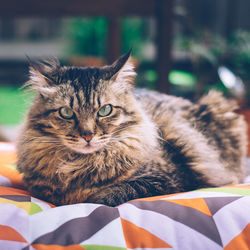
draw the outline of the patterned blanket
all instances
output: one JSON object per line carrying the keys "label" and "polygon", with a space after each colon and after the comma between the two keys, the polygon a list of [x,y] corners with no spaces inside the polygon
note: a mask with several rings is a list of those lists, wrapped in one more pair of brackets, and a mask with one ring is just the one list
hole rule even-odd
{"label": "patterned blanket", "polygon": [[0,143],[0,249],[9,250],[15,249],[64,250],[98,250],[147,249],[179,249],[183,250],[190,249],[224,249],[228,250],[235,249],[250,249],[250,184],[198,190],[190,192],[162,196],[131,201],[114,208],[95,204],[79,204],[56,207],[32,196],[26,191],[22,181],[22,177],[15,168],[16,157],[15,148],[12,144]]}

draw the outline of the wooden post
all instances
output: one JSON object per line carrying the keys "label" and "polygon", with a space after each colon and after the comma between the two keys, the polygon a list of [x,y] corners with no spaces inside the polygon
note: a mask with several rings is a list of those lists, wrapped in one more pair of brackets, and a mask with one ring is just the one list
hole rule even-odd
{"label": "wooden post", "polygon": [[237,28],[238,24],[237,25],[238,20],[239,12],[238,14],[239,8],[239,1],[232,0],[228,0],[227,3],[227,10],[226,15],[227,13],[226,20],[226,37],[229,38],[230,38],[233,33],[234,33]]}
{"label": "wooden post", "polygon": [[156,9],[157,31],[157,42],[156,40],[157,48],[157,56],[156,69],[158,76],[158,80],[156,86],[157,90],[165,93],[169,93],[170,89],[170,84],[168,78],[169,73],[171,69],[171,50],[173,26],[172,21],[173,23],[173,10],[174,0],[158,0]]}
{"label": "wooden post", "polygon": [[107,48],[107,54],[106,56],[108,63],[112,63],[120,56],[121,50],[120,46],[121,42],[121,21],[119,17],[113,16],[112,17],[108,17],[108,29]]}

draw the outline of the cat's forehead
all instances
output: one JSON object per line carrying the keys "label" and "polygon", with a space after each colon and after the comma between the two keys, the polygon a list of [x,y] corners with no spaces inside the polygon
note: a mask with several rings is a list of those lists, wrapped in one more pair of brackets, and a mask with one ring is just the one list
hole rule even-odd
{"label": "cat's forehead", "polygon": [[59,72],[57,81],[61,85],[69,84],[70,85],[74,88],[74,91],[88,92],[90,89],[97,90],[101,91],[105,89],[105,82],[109,82],[110,79],[106,76],[111,74],[109,73],[107,69],[95,67],[63,67]]}
{"label": "cat's forehead", "polygon": [[97,84],[102,77],[101,71],[100,68],[96,67],[84,67],[86,68],[80,67],[62,67],[58,74],[59,76],[59,83],[67,83],[71,81],[71,82],[75,82],[80,84],[84,87],[85,85],[92,84]]}
{"label": "cat's forehead", "polygon": [[76,103],[80,106],[96,105],[101,102],[110,100],[112,94],[109,92],[112,92],[111,87],[107,92],[105,82],[109,81],[104,79],[103,75],[105,72],[96,67],[86,68],[68,67],[64,67],[58,73],[57,80],[57,84],[58,84],[56,93],[54,93],[53,97],[56,102],[64,102],[68,103],[72,102]]}

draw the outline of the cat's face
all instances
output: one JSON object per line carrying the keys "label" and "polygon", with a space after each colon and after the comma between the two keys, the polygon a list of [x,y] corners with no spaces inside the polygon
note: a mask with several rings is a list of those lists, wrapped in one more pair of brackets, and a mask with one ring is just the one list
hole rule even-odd
{"label": "cat's face", "polygon": [[[100,68],[87,68],[61,67],[57,64],[47,63],[47,65],[36,65],[31,68],[31,79],[29,83],[39,93],[37,98],[29,113],[30,126],[41,133],[41,142],[43,142],[43,137],[52,141],[58,141],[68,148],[75,152],[86,154],[92,153],[104,148],[114,147],[115,142],[125,142],[128,137],[133,137],[132,129],[140,124],[141,120],[139,112],[136,106],[134,98],[131,92],[133,81],[135,74],[133,67],[128,60],[129,55],[125,55],[119,59],[111,66]],[[135,135],[134,140],[137,140]]]}

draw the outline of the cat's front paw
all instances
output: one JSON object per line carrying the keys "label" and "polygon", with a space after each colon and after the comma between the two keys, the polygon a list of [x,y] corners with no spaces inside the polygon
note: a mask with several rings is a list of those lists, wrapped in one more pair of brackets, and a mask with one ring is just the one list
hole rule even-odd
{"label": "cat's front paw", "polygon": [[126,193],[121,190],[120,191],[116,190],[116,192],[110,192],[110,189],[109,192],[105,192],[103,191],[92,195],[88,197],[88,198],[85,202],[91,203],[102,204],[108,206],[114,207],[124,203],[128,201],[129,199],[126,194]]}
{"label": "cat's front paw", "polygon": [[120,201],[116,198],[111,195],[103,196],[103,197],[98,195],[96,196],[97,195],[92,195],[92,196],[88,198],[85,202],[89,203],[102,204],[108,206],[114,207],[122,203],[124,203]]}

